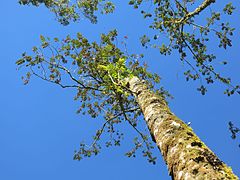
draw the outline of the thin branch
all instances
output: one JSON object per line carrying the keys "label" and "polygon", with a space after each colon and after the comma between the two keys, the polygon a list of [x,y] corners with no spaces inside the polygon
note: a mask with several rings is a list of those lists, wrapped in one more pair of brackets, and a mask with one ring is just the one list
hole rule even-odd
{"label": "thin branch", "polygon": [[145,144],[148,150],[149,150],[149,148],[145,139],[146,139],[142,132],[139,131],[136,127],[128,118],[126,114],[126,110],[125,110],[122,102],[122,98],[118,96],[117,95],[118,102],[119,100],[119,105],[121,109],[122,113],[123,114],[125,119],[134,129],[141,137],[143,140],[143,141]]}
{"label": "thin branch", "polygon": [[66,72],[70,77],[73,81],[80,85],[81,85],[82,88],[94,90],[99,91],[103,91],[100,89],[88,86],[86,86],[75,78],[73,76],[70,71],[66,68],[60,65],[55,64],[47,61],[45,59],[44,62],[45,62],[62,70]]}
{"label": "thin branch", "polygon": [[176,4],[180,6],[186,14],[187,13],[189,12],[187,10],[185,6],[184,8],[181,3],[179,1],[175,0]]}
{"label": "thin branch", "polygon": [[80,88],[80,86],[74,85],[64,85],[58,82],[56,82],[46,78],[46,77],[41,76],[38,74],[34,72],[32,68],[30,68],[33,75],[34,75],[39,78],[48,82],[50,82],[58,85],[62,87],[63,88]]}
{"label": "thin branch", "polygon": [[[219,74],[214,71],[206,65],[203,63],[201,65],[208,70],[214,74],[217,79],[225,79],[221,77],[220,78]],[[194,52],[190,46],[186,41],[184,38],[183,40],[187,47],[195,58],[198,59],[200,59],[198,57]],[[222,81],[223,83],[231,87],[231,88],[235,88],[232,84],[228,83]]]}
{"label": "thin branch", "polygon": [[[104,131],[105,127],[107,124],[108,123],[111,121],[124,114],[124,112],[120,112],[122,113],[116,114],[118,115],[115,115],[109,119],[107,120],[106,121],[102,126],[100,130],[98,130],[97,135],[95,139],[91,145],[89,146],[92,147],[93,147],[100,138],[102,134]],[[125,112],[132,112],[140,109],[138,108],[134,108],[132,109],[126,110]]]}

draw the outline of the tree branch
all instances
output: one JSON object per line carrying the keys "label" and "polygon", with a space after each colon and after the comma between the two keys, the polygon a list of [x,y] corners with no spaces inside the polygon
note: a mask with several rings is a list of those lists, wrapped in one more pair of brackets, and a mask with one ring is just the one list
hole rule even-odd
{"label": "tree branch", "polygon": [[182,18],[178,21],[174,23],[183,23],[187,21],[189,19],[195,16],[196,15],[197,15],[210,5],[210,4],[215,3],[215,0],[204,0],[204,2],[200,5],[193,11],[188,13],[185,17]]}
{"label": "tree branch", "polygon": [[40,75],[36,73],[31,69],[33,68],[30,68],[33,75],[34,75],[39,78],[48,82],[50,82],[58,85],[62,87],[63,88],[78,88],[81,86],[73,85],[64,85],[58,82],[50,80],[51,79],[47,79],[47,78]]}
{"label": "tree branch", "polygon": [[86,86],[75,78],[76,77],[73,77],[72,73],[66,68],[63,66],[53,63],[49,62],[45,60],[43,61],[45,62],[62,70],[66,72],[70,77],[73,81],[82,86],[77,86],[79,87],[86,88],[84,89],[89,89],[97,91],[103,91],[100,89],[88,86]]}
{"label": "tree branch", "polygon": [[[125,113],[123,112],[120,113],[116,115],[114,115],[114,116],[107,120],[106,121],[102,126],[100,130],[99,129],[96,135],[96,137],[92,144],[91,143],[90,147],[93,147],[100,138],[108,122],[109,123],[111,121],[124,114]],[[129,109],[125,111],[126,112],[132,112],[137,110],[140,108],[131,108],[133,109]]]}

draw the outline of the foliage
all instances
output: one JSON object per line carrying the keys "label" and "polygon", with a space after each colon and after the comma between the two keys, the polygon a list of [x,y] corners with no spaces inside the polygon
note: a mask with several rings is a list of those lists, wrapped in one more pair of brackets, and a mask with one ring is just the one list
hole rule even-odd
{"label": "foliage", "polygon": [[[192,80],[199,80],[201,86],[196,89],[204,95],[207,91],[206,85],[213,84],[216,80],[226,85],[227,89],[223,92],[229,96],[236,92],[240,94],[239,85],[233,85],[230,77],[226,77],[215,70],[217,65],[226,65],[228,64],[226,60],[218,60],[218,59],[213,51],[208,49],[211,41],[215,42],[217,38],[219,40],[218,47],[225,49],[232,46],[232,42],[231,38],[235,29],[230,26],[229,22],[224,22],[224,16],[232,15],[235,9],[232,3],[227,3],[220,13],[211,9],[209,14],[207,15],[205,24],[198,23],[197,15],[201,15],[209,6],[215,3],[215,0],[206,0],[201,4],[197,5],[196,9],[192,11],[188,10],[196,6],[194,0],[187,0],[182,2],[175,0],[153,0],[155,1],[130,0],[128,4],[132,6],[136,9],[142,8],[141,12],[144,18],[150,19],[152,23],[148,28],[155,30],[156,34],[151,38],[145,34],[140,38],[141,44],[145,47],[152,46],[150,47],[158,48],[160,53],[164,55],[170,55],[174,49],[179,53],[181,61],[190,67],[184,72],[187,81]],[[76,21],[80,18],[78,10],[93,23],[97,23],[97,17],[96,12],[101,8],[101,13],[105,14],[112,13],[116,7],[112,2],[103,0],[95,0],[91,1],[87,0],[77,0],[74,4],[69,0],[20,0],[19,2],[24,5],[27,4],[31,4],[37,6],[43,4],[56,14],[57,18],[62,24],[67,25],[72,21]],[[168,41],[167,43],[163,41],[163,37],[167,37]],[[152,3],[150,9],[147,3]],[[221,61],[221,63],[216,63],[216,61]]]}
{"label": "foliage", "polygon": [[[237,127],[230,121],[228,124],[229,125],[229,129],[232,135],[231,136],[232,139],[236,139],[237,135],[240,131],[240,129]],[[240,148],[240,143],[239,146]]]}
{"label": "foliage", "polygon": [[[104,116],[105,122],[99,130],[95,134],[92,145],[88,146],[82,142],[80,145],[80,150],[75,153],[74,159],[80,160],[83,156],[88,157],[94,154],[98,154],[101,147],[98,142],[104,131],[109,133],[110,139],[105,143],[106,147],[114,146],[119,146],[123,137],[123,133],[116,129],[120,123],[126,121],[131,125],[141,138],[134,138],[135,147],[125,154],[129,157],[134,156],[137,149],[142,148],[144,156],[147,156],[149,162],[155,163],[155,158],[150,151],[153,147],[148,137],[137,128],[138,122],[142,113],[133,95],[129,90],[125,79],[136,75],[146,81],[151,89],[155,83],[159,83],[160,79],[158,75],[147,72],[146,67],[140,65],[139,60],[137,55],[126,56],[114,43],[118,32],[114,30],[106,34],[101,34],[101,40],[99,44],[95,42],[90,43],[82,34],[78,33],[76,39],[69,36],[62,40],[54,38],[53,42],[48,38],[40,36],[41,42],[41,47],[33,47],[32,51],[35,54],[31,56],[24,53],[20,59],[16,63],[20,68],[24,66],[29,68],[30,70],[23,79],[26,85],[29,81],[31,76],[34,75],[42,79],[59,85],[63,88],[77,88],[77,93],[74,99],[81,103],[81,105],[76,113],[89,114],[93,119],[100,115]],[[161,88],[157,92],[160,96],[169,94]],[[66,85],[67,82],[72,85]]]}
{"label": "foliage", "polygon": [[35,6],[40,6],[38,5],[43,4],[54,13],[55,13],[57,19],[60,23],[64,25],[68,25],[71,21],[76,21],[80,19],[80,17],[79,13],[83,14],[85,17],[89,19],[92,23],[96,23],[97,21],[97,17],[94,13],[100,9],[100,10],[102,14],[106,14],[111,13],[114,11],[115,7],[113,3],[109,1],[103,0],[78,0],[74,2],[76,3],[71,3],[71,0],[19,0],[19,3],[23,5],[27,5],[31,4]]}
{"label": "foliage", "polygon": [[[209,46],[211,41],[210,36],[214,42],[219,39],[218,47],[225,49],[232,46],[231,36],[233,35],[234,28],[232,28],[228,22],[221,22],[221,19],[224,19],[224,15],[232,15],[235,8],[232,3],[228,3],[223,9],[222,13],[211,10],[209,15],[206,18],[206,23],[202,24],[198,23],[198,18],[195,17],[213,3],[215,3],[215,0],[206,0],[193,11],[189,11],[192,7],[195,1],[184,1],[154,0],[153,2],[154,6],[146,11],[146,5],[143,5],[145,1],[139,0],[132,0],[128,3],[136,9],[142,8],[141,12],[144,18],[150,19],[152,23],[149,27],[150,29],[154,29],[156,33],[153,38],[148,37],[145,35],[141,38],[141,42],[144,47],[150,46],[159,49],[160,53],[164,55],[170,55],[174,49],[178,51],[181,61],[190,66],[184,73],[187,81],[192,80],[200,80],[200,86],[197,90],[201,92],[203,95],[207,92],[206,84],[212,84],[216,80],[228,86],[224,93],[229,96],[235,93],[235,92],[240,93],[239,89],[240,85],[235,86],[231,84],[231,78],[223,76],[219,73],[215,71],[216,67],[215,62],[217,58],[215,54],[212,50],[209,50]],[[167,37],[168,41],[168,44],[164,43],[163,37]],[[227,61],[223,61],[222,65],[226,65]],[[214,33],[216,37],[213,37]],[[201,23],[203,22],[201,18]]]}
{"label": "foliage", "polygon": [[[143,148],[143,155],[147,157],[150,162],[155,163],[155,159],[150,151],[153,147],[150,142],[148,136],[144,135],[138,128],[139,118],[141,118],[141,112],[132,94],[128,88],[125,79],[132,76],[137,76],[146,82],[153,91],[154,83],[159,83],[160,79],[158,75],[150,73],[146,70],[147,65],[140,63],[141,56],[137,55],[129,55],[123,52],[114,43],[117,36],[117,31],[113,30],[106,35],[102,34],[100,43],[93,42],[91,43],[78,32],[76,39],[69,36],[62,40],[54,37],[53,42],[48,38],[41,36],[41,47],[33,47],[34,56],[23,53],[22,57],[15,63],[20,67],[27,66],[30,70],[23,79],[26,85],[29,81],[31,76],[34,75],[44,80],[57,84],[63,88],[77,88],[77,94],[75,99],[81,102],[78,113],[88,114],[94,118],[100,115],[104,116],[105,122],[101,128],[96,132],[92,145],[88,146],[84,143],[80,144],[80,150],[76,152],[74,158],[79,160],[84,156],[88,157],[94,154],[98,154],[101,148],[99,142],[103,132],[109,133],[110,140],[105,143],[106,147],[113,146],[119,146],[123,136],[122,132],[116,130],[119,124],[126,121],[130,124],[142,139],[134,138],[134,148],[125,154],[134,158],[136,150]],[[228,64],[228,61],[219,59],[211,47],[218,41],[217,47],[224,50],[232,46],[232,37],[235,29],[229,24],[231,23],[223,21],[234,13],[235,8],[231,3],[227,3],[220,12],[210,9],[209,13],[205,12],[210,6],[214,8],[215,0],[205,0],[198,5],[194,0],[186,0],[182,1],[174,0],[155,0],[151,1],[133,0],[129,0],[129,5],[140,10],[144,18],[149,20],[152,24],[148,27],[155,32],[154,36],[150,37],[146,34],[141,37],[140,41],[143,47],[151,47],[159,49],[160,54],[165,55],[170,55],[174,51],[178,51],[180,61],[189,66],[184,73],[187,81],[192,80],[199,80],[200,85],[197,89],[203,96],[207,91],[207,84],[212,84],[216,81],[223,83],[227,87],[224,93],[230,96],[236,92],[240,93],[240,86],[232,84],[231,78],[224,76],[215,70],[220,64],[224,66]],[[66,25],[73,21],[78,21],[82,15],[88,19],[93,23],[97,23],[97,13],[107,14],[114,12],[115,6],[112,2],[104,0],[76,0],[74,3],[69,0],[19,0],[19,4],[37,6],[43,4],[56,15],[57,19],[61,24]],[[162,88],[156,92],[160,95],[169,96],[169,94]],[[236,134],[237,129],[232,126],[230,130]],[[198,16],[203,15],[200,22]]]}

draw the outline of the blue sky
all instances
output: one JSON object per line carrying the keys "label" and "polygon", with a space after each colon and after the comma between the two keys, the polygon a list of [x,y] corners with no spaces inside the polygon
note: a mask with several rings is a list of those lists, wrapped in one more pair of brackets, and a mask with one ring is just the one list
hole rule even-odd
{"label": "blue sky", "polygon": [[[79,31],[92,40],[98,39],[100,33],[106,32],[110,29],[117,28],[121,37],[128,35],[128,50],[134,53],[146,53],[146,61],[149,65],[151,71],[159,73],[163,79],[162,84],[175,98],[169,102],[173,112],[186,122],[191,121],[193,129],[206,144],[225,162],[232,167],[235,173],[240,176],[239,164],[240,160],[238,142],[231,140],[227,123],[231,120],[240,126],[239,95],[228,97],[223,94],[223,87],[220,83],[208,88],[208,92],[204,97],[195,90],[199,83],[186,83],[182,74],[184,67],[177,60],[175,54],[166,57],[160,56],[156,50],[142,49],[137,39],[146,32],[147,24],[143,20],[141,15],[122,2],[114,15],[100,17],[98,25],[92,25],[86,20],[64,27],[57,23],[54,19],[54,15],[44,8],[22,7],[15,1],[5,1],[0,8],[1,24],[0,32],[1,42],[0,47],[1,51],[0,56],[2,67],[0,73],[0,113],[0,179],[9,180],[17,180],[21,179],[28,180],[56,179],[60,180],[71,179],[102,179],[106,180],[135,179],[141,180],[150,179],[169,179],[166,166],[157,150],[158,160],[157,165],[151,165],[139,154],[134,160],[123,155],[129,148],[132,142],[126,141],[133,136],[134,132],[127,132],[126,140],[121,147],[105,149],[98,156],[78,162],[72,159],[74,151],[82,140],[91,137],[99,125],[96,120],[75,113],[80,103],[73,100],[75,91],[62,89],[54,85],[35,78],[25,87],[21,81],[22,71],[17,71],[15,63],[23,51],[30,51],[33,46],[41,44],[39,38],[40,34],[51,37],[63,37],[69,34],[74,35]],[[227,51],[217,51],[221,58],[227,58],[231,61],[223,73],[231,75],[236,82],[240,82],[239,71],[240,64],[239,57],[239,25],[235,24],[238,29],[235,36],[234,47]],[[233,22],[237,22],[237,17],[233,16]]]}

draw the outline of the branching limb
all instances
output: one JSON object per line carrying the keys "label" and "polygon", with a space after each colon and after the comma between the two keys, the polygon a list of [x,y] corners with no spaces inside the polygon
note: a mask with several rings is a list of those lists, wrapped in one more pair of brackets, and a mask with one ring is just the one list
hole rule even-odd
{"label": "branching limb", "polygon": [[62,87],[63,88],[80,88],[80,86],[76,85],[64,85],[59,82],[50,80],[51,79],[46,78],[46,76],[42,76],[33,71],[33,70],[34,69],[30,68],[33,75],[34,75],[39,78],[48,82],[50,82],[58,85]]}
{"label": "branching limb", "polygon": [[[208,66],[203,63],[201,65],[209,71],[215,75],[215,77],[221,81],[228,86],[234,89],[235,89],[234,84],[233,86],[230,82],[226,82],[224,79],[226,78],[221,77],[219,74],[212,69],[208,67]],[[187,40],[183,39],[184,42],[191,53],[196,59],[200,59],[199,58],[194,52],[190,46],[186,41]],[[239,91],[238,93],[240,94]]]}
{"label": "branching limb", "polygon": [[146,142],[146,138],[144,134],[137,129],[135,124],[132,123],[129,119],[126,114],[127,111],[125,109],[123,105],[122,98],[118,96],[117,96],[119,103],[120,109],[121,107],[122,114],[123,114],[125,119],[134,129],[140,136],[145,144],[148,150],[150,150],[149,146],[148,148],[148,143]]}
{"label": "branching limb", "polygon": [[210,5],[210,4],[215,3],[215,0],[204,0],[204,2],[198,7],[193,11],[188,13],[185,17],[182,18],[178,21],[175,23],[183,23],[187,21],[189,19],[195,16],[196,15],[197,15]]}
{"label": "branching limb", "polygon": [[[60,69],[64,71],[68,74],[71,79],[72,80],[81,86],[76,86],[79,87],[86,89],[89,89],[97,91],[103,91],[100,89],[88,86],[86,86],[81,82],[76,79],[68,69],[63,66],[62,66],[58,64],[52,63],[45,60],[43,61],[50,65]],[[39,77],[42,79],[47,80],[46,78],[43,78]],[[36,75],[36,73],[32,73],[35,75]],[[50,82],[52,81],[50,80],[49,80]],[[55,81],[54,83],[56,83]],[[58,82],[57,84],[59,84]]]}
{"label": "branching limb", "polygon": [[128,112],[133,112],[137,110],[139,110],[139,108],[134,108],[126,110],[125,111],[113,116],[109,119],[107,119],[105,123],[102,125],[101,129],[97,131],[95,138],[95,139],[91,145],[89,146],[92,147],[97,143],[97,142],[100,138],[102,134],[103,133],[105,128],[108,123],[112,121],[118,117],[121,117],[119,116],[123,115]]}

